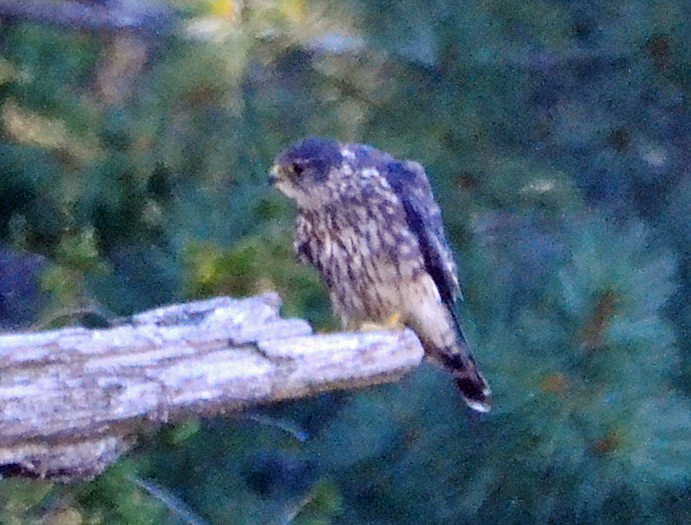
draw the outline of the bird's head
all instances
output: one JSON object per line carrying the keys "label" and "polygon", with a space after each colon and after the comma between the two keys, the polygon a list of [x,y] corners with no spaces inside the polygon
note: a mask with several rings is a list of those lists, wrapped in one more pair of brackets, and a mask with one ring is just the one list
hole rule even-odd
{"label": "bird's head", "polygon": [[324,203],[330,192],[328,181],[330,176],[341,167],[343,159],[342,152],[342,145],[335,140],[310,137],[294,144],[278,155],[272,168],[269,180],[272,185],[303,208],[312,208]]}

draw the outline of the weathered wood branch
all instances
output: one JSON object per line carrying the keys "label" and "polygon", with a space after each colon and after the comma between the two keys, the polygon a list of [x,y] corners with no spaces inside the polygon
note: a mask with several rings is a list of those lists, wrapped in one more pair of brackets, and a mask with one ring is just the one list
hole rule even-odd
{"label": "weathered wood branch", "polygon": [[244,299],[220,298],[165,307],[134,316],[128,324],[101,330],[72,328],[36,333],[19,333],[0,336],[0,475],[18,475],[67,480],[94,477],[128,449],[141,426],[153,426],[187,417],[218,414],[336,389],[360,387],[395,380],[418,365],[424,355],[417,339],[411,331],[348,333],[314,336],[308,323],[297,319],[282,319],[279,314],[280,300],[275,293]]}

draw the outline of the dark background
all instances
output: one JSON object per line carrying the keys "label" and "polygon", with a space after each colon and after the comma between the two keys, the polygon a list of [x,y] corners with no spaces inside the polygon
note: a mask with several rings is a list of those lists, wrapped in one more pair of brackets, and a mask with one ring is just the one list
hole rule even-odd
{"label": "dark background", "polygon": [[0,326],[4,330],[42,329],[76,322],[92,326],[157,305],[222,294],[243,296],[274,288],[284,297],[284,313],[308,318],[320,331],[338,328],[315,272],[296,263],[292,253],[292,207],[265,183],[273,157],[286,145],[308,134],[372,144],[397,156],[417,159],[427,167],[459,265],[466,300],[461,307],[471,341],[496,394],[494,411],[483,417],[468,412],[445,374],[427,365],[397,384],[294,402],[232,418],[188,422],[142,438],[139,448],[94,482],[66,486],[22,480],[0,480],[0,522],[56,524],[417,524],[640,523],[681,524],[691,523],[691,278],[691,74],[690,3],[683,0],[590,0],[380,1],[278,0],[0,2]]}

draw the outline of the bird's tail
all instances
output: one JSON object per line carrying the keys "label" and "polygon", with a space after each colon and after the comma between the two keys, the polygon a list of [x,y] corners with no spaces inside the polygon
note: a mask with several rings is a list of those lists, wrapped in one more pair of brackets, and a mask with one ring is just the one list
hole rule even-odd
{"label": "bird's tail", "polygon": [[491,390],[487,382],[480,372],[472,356],[466,353],[460,353],[457,351],[447,353],[442,356],[443,365],[453,374],[460,392],[468,406],[473,409],[480,412],[488,412],[491,408],[492,401],[491,394]]}
{"label": "bird's tail", "polygon": [[442,363],[453,375],[463,398],[469,407],[480,412],[489,412],[492,403],[491,390],[488,383],[481,373],[471,353],[456,313],[452,307],[450,310],[457,333],[457,347],[449,349],[440,356]]}
{"label": "bird's tail", "polygon": [[436,352],[435,358],[453,375],[460,392],[468,406],[473,409],[480,412],[488,412],[491,408],[492,401],[491,394],[491,390],[488,383],[481,373],[472,355],[464,349],[454,348],[448,348],[441,352]]}
{"label": "bird's tail", "polygon": [[461,394],[469,407],[480,412],[488,412],[491,407],[491,389],[479,370],[471,353],[452,303],[427,301],[419,306],[413,313],[408,315],[408,324],[418,336],[428,357],[451,373],[455,379]]}

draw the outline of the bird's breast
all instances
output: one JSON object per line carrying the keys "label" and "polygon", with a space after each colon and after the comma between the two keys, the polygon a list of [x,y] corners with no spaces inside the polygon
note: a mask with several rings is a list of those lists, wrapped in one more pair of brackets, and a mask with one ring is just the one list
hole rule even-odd
{"label": "bird's breast", "polygon": [[406,226],[368,208],[352,206],[337,213],[304,213],[299,215],[296,233],[296,251],[301,258],[317,268],[329,292],[336,311],[344,321],[383,321],[401,309],[402,298],[400,291],[402,282],[413,278],[422,271],[420,254],[416,240]]}

